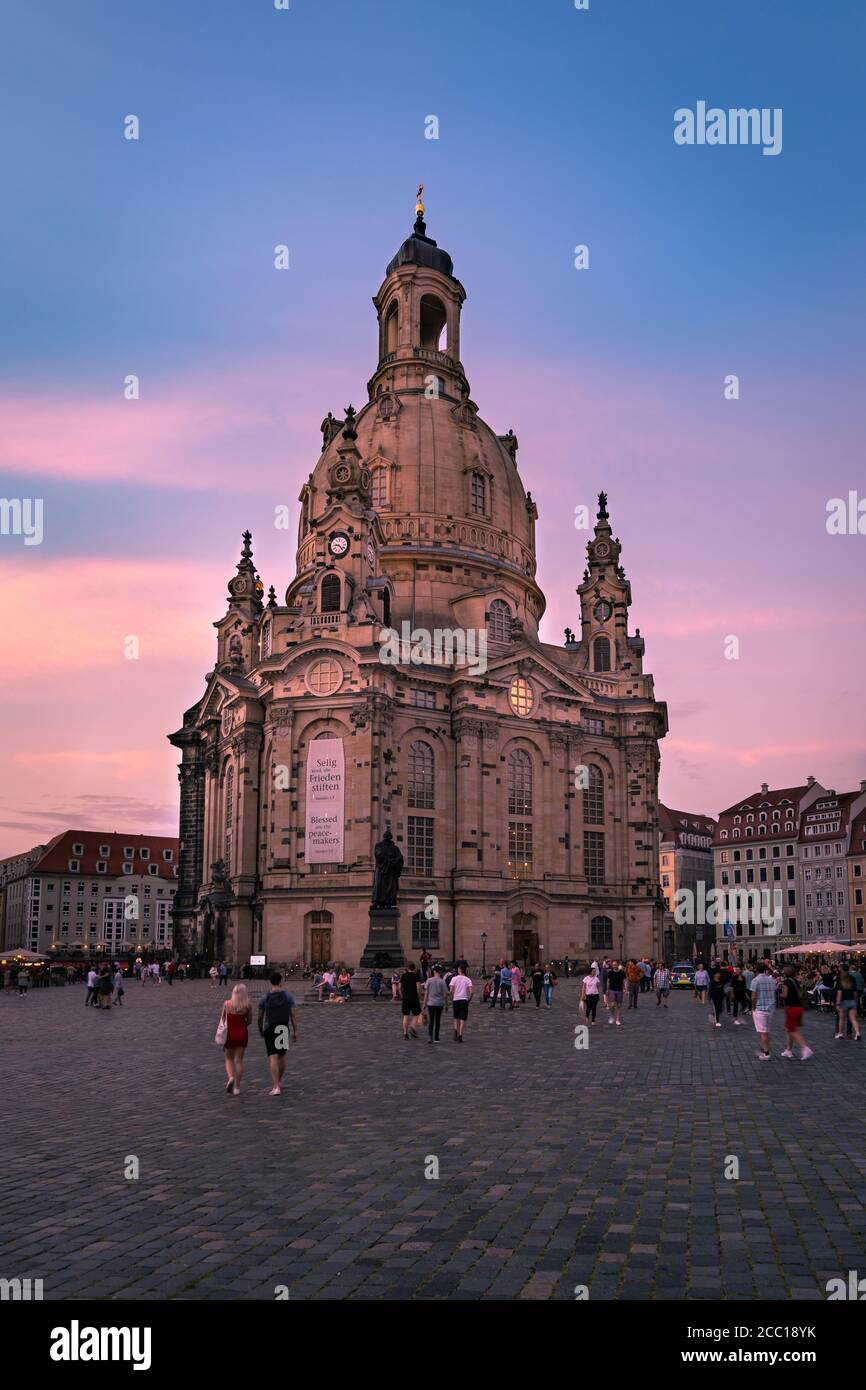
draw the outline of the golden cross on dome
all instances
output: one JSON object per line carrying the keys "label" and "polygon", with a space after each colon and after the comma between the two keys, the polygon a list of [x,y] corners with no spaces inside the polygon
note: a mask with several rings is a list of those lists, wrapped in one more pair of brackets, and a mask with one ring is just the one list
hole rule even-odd
{"label": "golden cross on dome", "polygon": [[425,210],[422,197],[424,187],[423,183],[418,185],[418,189],[416,207],[415,211],[417,216],[423,216]]}

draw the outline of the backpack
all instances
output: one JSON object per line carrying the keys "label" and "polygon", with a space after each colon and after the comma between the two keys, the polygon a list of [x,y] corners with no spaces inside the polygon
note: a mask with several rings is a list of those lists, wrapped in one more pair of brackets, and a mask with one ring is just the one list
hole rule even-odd
{"label": "backpack", "polygon": [[285,991],[281,990],[277,992],[271,992],[265,997],[264,1008],[263,1028],[266,1030],[289,1025],[291,1021],[291,1009]]}

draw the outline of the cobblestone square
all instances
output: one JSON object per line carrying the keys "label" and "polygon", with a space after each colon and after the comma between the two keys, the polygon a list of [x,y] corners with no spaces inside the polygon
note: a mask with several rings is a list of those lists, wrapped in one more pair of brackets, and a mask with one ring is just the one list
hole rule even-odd
{"label": "cobblestone square", "polygon": [[[83,985],[0,996],[7,1092],[2,1147],[7,1203],[0,1276],[43,1278],[45,1298],[273,1299],[279,1285],[294,1299],[572,1299],[583,1284],[590,1299],[824,1299],[826,1280],[866,1266],[863,1208],[866,1163],[858,1101],[866,1072],[866,1048],[833,1040],[833,1018],[807,1015],[806,1030],[816,1056],[806,1064],[781,1058],[781,1017],[775,1018],[771,1064],[757,1062],[753,1025],[715,1029],[689,993],[674,995],[666,1013],[647,995],[619,1028],[607,1026],[602,1010],[586,1050],[575,1048],[578,986],[569,980],[557,989],[554,1007],[493,1013],[473,1003],[464,1046],[454,1046],[448,1014],[439,1045],[401,1039],[399,1009],[389,1001],[334,1006],[305,1002],[296,982],[300,1039],[291,1052],[282,1097],[269,1097],[263,1044],[253,1032],[241,1097],[226,1096],[221,1051],[212,1041],[221,1001],[208,982],[128,986],[122,1008],[85,1009]],[[739,1178],[724,1177],[729,1155],[739,1160]],[[125,1177],[132,1156],[140,1163],[138,1180]]]}

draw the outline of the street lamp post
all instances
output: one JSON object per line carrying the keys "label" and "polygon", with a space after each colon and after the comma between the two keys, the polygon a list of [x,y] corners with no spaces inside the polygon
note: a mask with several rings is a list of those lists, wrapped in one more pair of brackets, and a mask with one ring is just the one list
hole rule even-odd
{"label": "street lamp post", "polygon": [[486,947],[487,935],[486,931],[481,933],[482,953],[482,978],[486,978]]}

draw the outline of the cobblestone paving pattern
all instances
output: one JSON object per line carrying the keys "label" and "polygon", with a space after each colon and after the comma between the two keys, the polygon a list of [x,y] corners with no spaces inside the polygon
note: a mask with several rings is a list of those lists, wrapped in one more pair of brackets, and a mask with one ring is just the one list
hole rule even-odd
{"label": "cobblestone paving pattern", "polygon": [[[807,1015],[806,1028],[816,1056],[806,1063],[781,1059],[781,1016],[774,1023],[772,1062],[758,1063],[753,1026],[713,1028],[690,994],[674,995],[666,1012],[646,995],[618,1029],[605,1024],[603,1009],[585,1051],[574,1047],[578,986],[569,980],[557,989],[554,1007],[493,1013],[473,1003],[464,1046],[454,1045],[447,1013],[440,1044],[402,1040],[396,1004],[299,1005],[300,1042],[291,1050],[283,1096],[269,1098],[263,1044],[255,1032],[248,1050],[244,1093],[227,1097],[221,1051],[212,1042],[221,1002],[208,983],[128,985],[124,1005],[107,1013],[85,1008],[83,985],[0,995],[5,1087],[2,1156],[6,1195],[0,1232],[0,1277],[43,1277],[45,1298],[273,1298],[276,1285],[287,1285],[291,1299],[574,1299],[576,1285],[587,1285],[590,1299],[824,1299],[826,1280],[866,1266],[866,1163],[862,1114],[866,1045],[833,1041],[833,1018]],[[739,1180],[724,1178],[727,1155],[739,1159]],[[123,1176],[130,1154],[141,1163],[138,1181]],[[428,1155],[439,1159],[439,1179],[425,1179]]]}

